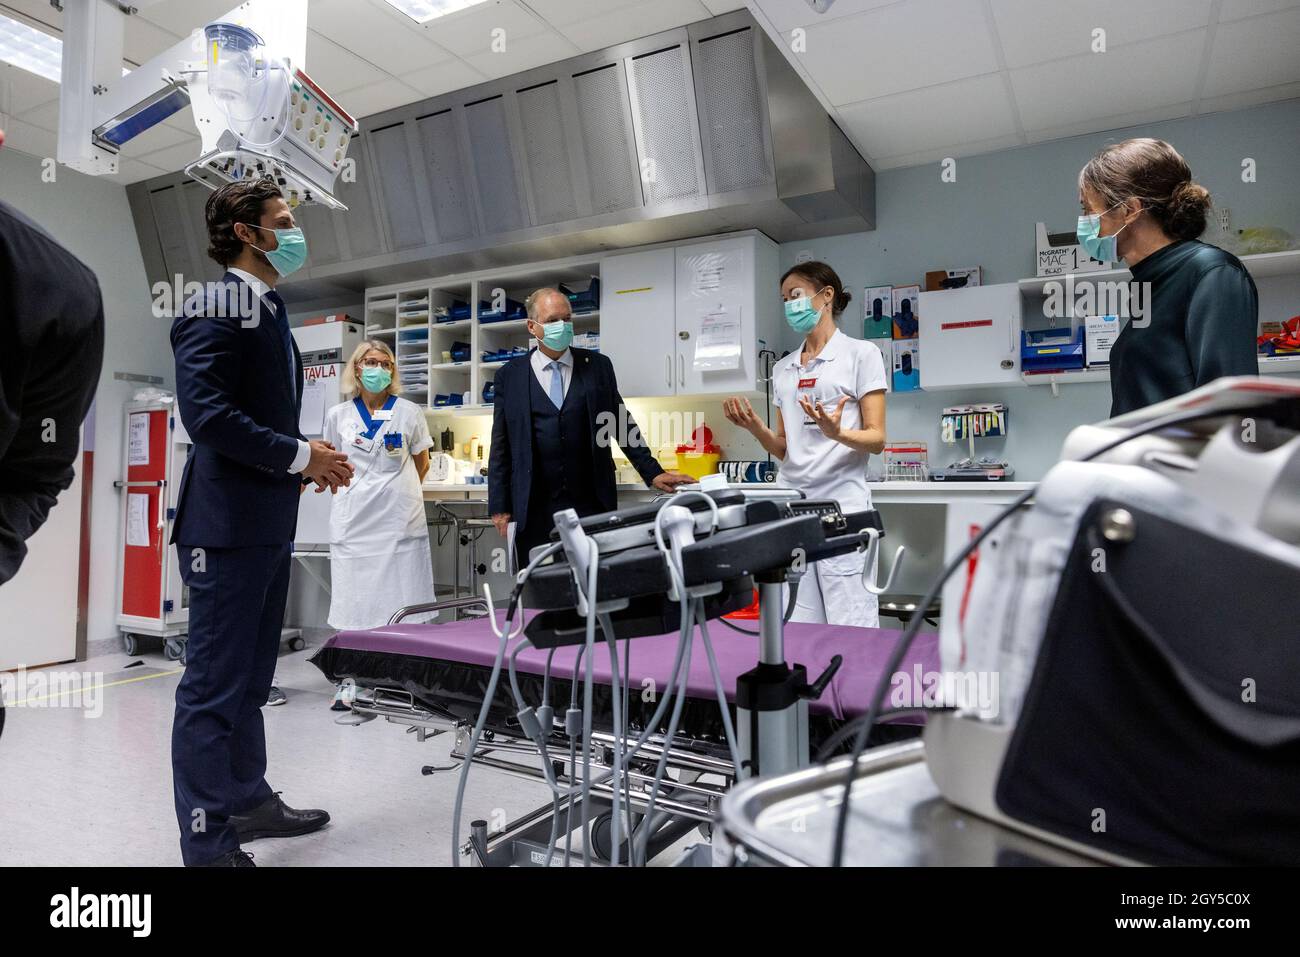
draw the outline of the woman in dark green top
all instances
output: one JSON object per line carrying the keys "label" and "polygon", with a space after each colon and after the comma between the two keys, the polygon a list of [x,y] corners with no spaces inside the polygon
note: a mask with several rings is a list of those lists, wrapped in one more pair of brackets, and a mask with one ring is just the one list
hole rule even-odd
{"label": "woman in dark green top", "polygon": [[1192,181],[1189,166],[1173,147],[1160,140],[1139,137],[1105,147],[1083,168],[1078,181],[1083,212],[1079,225],[1079,240],[1095,258],[1125,261],[1137,283],[1144,283],[1143,315],[1132,317],[1113,344],[1109,357],[1113,417],[1176,396],[1222,376],[1257,375],[1258,298],[1255,284],[1241,262],[1230,253],[1196,239],[1204,230],[1210,205],[1209,192]]}

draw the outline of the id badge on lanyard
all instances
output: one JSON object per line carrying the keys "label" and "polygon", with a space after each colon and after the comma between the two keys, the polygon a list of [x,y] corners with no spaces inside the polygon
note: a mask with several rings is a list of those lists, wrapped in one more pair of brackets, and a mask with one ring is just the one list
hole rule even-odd
{"label": "id badge on lanyard", "polygon": [[[806,398],[810,404],[815,406],[816,400],[815,388],[818,381],[816,377],[802,377],[798,379],[796,398]],[[815,421],[804,413],[804,425],[817,428]],[[803,411],[802,406],[799,411]]]}

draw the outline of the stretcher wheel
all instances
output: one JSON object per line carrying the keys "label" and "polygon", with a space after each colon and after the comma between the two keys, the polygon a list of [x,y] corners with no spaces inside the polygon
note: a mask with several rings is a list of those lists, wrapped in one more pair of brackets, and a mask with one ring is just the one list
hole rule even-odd
{"label": "stretcher wheel", "polygon": [[[612,811],[607,811],[594,818],[589,827],[589,844],[594,858],[607,862],[612,860]],[[623,864],[628,861],[628,847],[626,834],[622,834],[620,860]],[[640,815],[634,815],[634,821],[639,823]]]}
{"label": "stretcher wheel", "polygon": [[289,640],[287,644],[289,649],[292,651],[299,651],[305,648],[305,641],[300,635]]}
{"label": "stretcher wheel", "polygon": [[185,645],[184,641],[178,639],[170,638],[165,640],[164,649],[164,654],[167,660],[176,661],[181,661],[184,657],[185,649]]}
{"label": "stretcher wheel", "polygon": [[125,652],[128,656],[137,656],[139,648],[137,636],[131,634],[123,634],[123,640]]}

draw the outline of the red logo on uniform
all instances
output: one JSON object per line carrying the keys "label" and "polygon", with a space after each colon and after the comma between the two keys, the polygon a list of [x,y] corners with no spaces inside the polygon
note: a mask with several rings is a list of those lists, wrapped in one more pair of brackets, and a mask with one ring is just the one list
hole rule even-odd
{"label": "red logo on uniform", "polygon": [[798,388],[801,389],[815,387],[817,380],[816,378],[811,378],[807,379],[800,379],[798,383]]}

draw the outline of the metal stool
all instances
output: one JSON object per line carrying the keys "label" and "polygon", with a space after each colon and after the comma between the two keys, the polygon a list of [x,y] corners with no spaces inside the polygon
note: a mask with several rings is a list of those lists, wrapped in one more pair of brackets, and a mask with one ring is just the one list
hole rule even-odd
{"label": "metal stool", "polygon": [[[923,596],[906,594],[887,594],[879,597],[879,615],[883,618],[887,617],[898,619],[905,628],[913,617],[918,614],[918,605]],[[924,621],[933,626],[938,627],[937,619],[941,613],[941,599],[937,597],[934,601],[920,613]]]}

